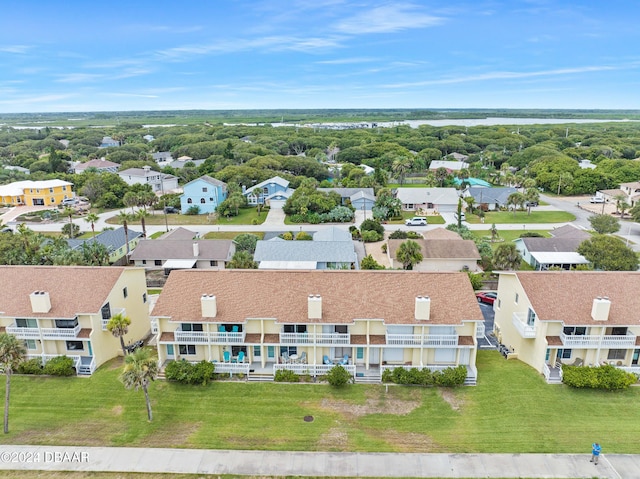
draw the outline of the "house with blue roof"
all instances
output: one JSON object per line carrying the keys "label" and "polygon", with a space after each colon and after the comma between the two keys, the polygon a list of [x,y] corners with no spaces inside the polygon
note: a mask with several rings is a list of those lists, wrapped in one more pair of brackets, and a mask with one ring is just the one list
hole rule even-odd
{"label": "house with blue roof", "polygon": [[246,195],[248,205],[268,205],[274,207],[282,207],[287,199],[292,195],[295,190],[288,187],[289,181],[277,176],[275,176],[249,188],[243,189],[243,195]]}
{"label": "house with blue roof", "polygon": [[468,197],[470,196],[474,198],[474,204],[478,207],[484,210],[497,210],[502,207],[506,207],[508,198],[512,194],[519,191],[513,187],[500,187],[490,188],[475,186],[470,186],[463,193],[463,197]]}
{"label": "house with blue roof", "polygon": [[206,214],[215,212],[216,208],[227,198],[228,189],[226,183],[206,175],[205,175],[184,185],[183,189],[183,193],[180,198],[181,206],[181,213],[185,214],[190,207],[198,205],[200,214]]}
{"label": "house with blue roof", "polygon": [[[72,250],[80,249],[84,243],[89,244],[94,241],[105,246],[109,252],[109,260],[110,264],[124,265],[128,264],[127,253],[133,251],[138,244],[142,237],[142,233],[128,228],[128,234],[125,236],[124,227],[120,227],[112,230],[106,230],[93,237],[85,239],[68,239],[67,243]],[[126,236],[128,237],[129,248],[127,250],[127,245]]]}

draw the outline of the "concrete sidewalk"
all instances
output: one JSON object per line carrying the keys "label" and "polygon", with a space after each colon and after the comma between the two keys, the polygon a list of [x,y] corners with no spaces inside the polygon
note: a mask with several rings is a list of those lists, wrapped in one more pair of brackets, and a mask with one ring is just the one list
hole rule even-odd
{"label": "concrete sidewalk", "polygon": [[590,454],[426,454],[404,453],[349,453],[172,449],[80,447],[67,446],[0,446],[0,470],[24,470],[110,472],[218,474],[264,476],[391,477],[484,478],[583,478],[631,479],[640,478],[640,455],[602,455],[599,466],[589,462]]}

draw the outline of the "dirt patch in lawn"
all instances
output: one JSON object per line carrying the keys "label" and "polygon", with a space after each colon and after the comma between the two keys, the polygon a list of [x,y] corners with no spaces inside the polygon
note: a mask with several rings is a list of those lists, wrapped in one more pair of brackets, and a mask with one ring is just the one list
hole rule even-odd
{"label": "dirt patch in lawn", "polygon": [[17,444],[69,445],[84,446],[109,446],[111,438],[120,433],[120,423],[111,419],[103,420],[93,418],[87,421],[75,422],[52,429],[41,430],[31,429],[16,436],[12,441]]}
{"label": "dirt patch in lawn", "polygon": [[371,414],[383,414],[406,415],[410,413],[421,405],[421,400],[410,400],[382,397],[375,397],[371,394],[369,394],[364,404],[355,404],[351,402],[324,398],[321,402],[321,407],[325,409],[340,413],[350,417],[359,417]]}
{"label": "dirt patch in lawn", "polygon": [[[390,430],[385,430],[383,436],[385,441],[394,447],[399,452],[413,453],[418,452],[424,453],[433,452],[441,452],[445,450],[442,447],[433,441],[431,437],[422,434],[401,432]],[[379,435],[379,430],[374,434]]]}
{"label": "dirt patch in lawn", "polygon": [[121,405],[117,405],[113,407],[111,411],[114,416],[121,416],[124,410],[124,407]]}
{"label": "dirt patch in lawn", "polygon": [[348,444],[348,436],[345,430],[335,427],[337,428],[332,428],[324,434],[320,436],[317,445],[318,450],[323,451],[346,451]]}
{"label": "dirt patch in lawn", "polygon": [[456,395],[456,393],[450,389],[446,388],[439,388],[438,390],[443,400],[449,404],[454,411],[459,411],[464,405],[464,400]]}

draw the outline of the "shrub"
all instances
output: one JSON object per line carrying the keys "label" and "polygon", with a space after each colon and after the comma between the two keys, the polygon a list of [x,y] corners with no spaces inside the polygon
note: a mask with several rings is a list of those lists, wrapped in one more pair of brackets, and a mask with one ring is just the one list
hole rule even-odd
{"label": "shrub", "polygon": [[610,391],[617,390],[622,390],[637,382],[638,378],[633,374],[617,368],[611,365],[605,365],[596,367],[578,366],[563,365],[563,382],[571,387],[580,388],[605,389]]}
{"label": "shrub", "polygon": [[305,222],[305,217],[302,215],[298,214],[294,214],[289,216],[289,220],[293,223],[301,223]]}
{"label": "shrub", "polygon": [[37,358],[33,358],[22,362],[19,364],[16,372],[19,374],[43,374],[43,369],[41,360]]}
{"label": "shrub", "polygon": [[332,222],[348,222],[353,220],[354,216],[353,211],[349,208],[345,206],[337,206],[327,213],[327,221]]}
{"label": "shrub", "polygon": [[366,219],[361,224],[360,228],[364,235],[364,231],[374,231],[378,233],[378,235],[383,236],[384,232],[384,228],[380,222],[376,220],[372,219]]}
{"label": "shrub", "polygon": [[185,360],[184,359],[179,361],[173,361],[169,362],[165,368],[165,376],[167,380],[175,381],[183,383],[186,383],[191,375],[193,370],[193,365]]}
{"label": "shrub", "polygon": [[400,230],[396,230],[389,235],[389,239],[407,239],[408,237],[408,233],[405,231]]}
{"label": "shrub", "polygon": [[466,379],[467,371],[467,367],[462,365],[454,368],[448,368],[441,371],[437,371],[433,372],[426,368],[422,369],[415,368],[407,369],[400,367],[390,370],[384,370],[382,377],[383,382],[392,382],[398,384],[405,384],[427,386],[452,387],[462,385]]}
{"label": "shrub", "polygon": [[47,375],[58,376],[72,376],[76,374],[76,372],[73,359],[66,356],[58,356],[53,358],[46,363],[43,369],[43,373]]}
{"label": "shrub", "polygon": [[379,241],[383,239],[383,235],[379,234],[375,231],[371,230],[363,230],[361,234],[363,242],[375,242]]}
{"label": "shrub", "polygon": [[476,273],[468,272],[469,279],[474,290],[478,290],[482,288],[483,286],[483,275],[479,273]]}
{"label": "shrub", "polygon": [[328,371],[327,376],[327,380],[331,386],[337,387],[341,387],[345,385],[350,382],[352,378],[350,373],[342,366],[338,364],[334,366]]}
{"label": "shrub", "polygon": [[408,231],[407,234],[407,239],[422,239],[423,237],[422,235],[414,231]]}
{"label": "shrub", "polygon": [[185,214],[188,215],[199,215],[200,213],[200,207],[197,205],[192,205],[186,210]]}
{"label": "shrub", "polygon": [[311,224],[318,224],[322,222],[322,218],[321,218],[320,214],[313,212],[307,214],[307,222]]}
{"label": "shrub", "polygon": [[188,384],[192,384],[207,385],[214,375],[215,368],[214,364],[208,361],[203,360],[198,363],[192,367],[191,373],[187,381]]}
{"label": "shrub", "polygon": [[541,234],[536,232],[526,232],[521,234],[520,233],[520,238],[537,237],[545,237]]}
{"label": "shrub", "polygon": [[281,238],[285,240],[289,241],[293,240],[293,236],[294,237],[292,232],[285,232],[280,235]]}
{"label": "shrub", "polygon": [[279,382],[299,382],[299,376],[294,372],[290,370],[277,370],[274,376],[274,381]]}
{"label": "shrub", "polygon": [[443,387],[454,387],[459,386],[464,384],[467,374],[467,369],[465,365],[461,365],[454,368],[447,368],[441,371],[436,372],[433,374],[434,380],[435,385]]}
{"label": "shrub", "polygon": [[304,231],[300,231],[296,236],[296,240],[301,241],[312,241],[313,239],[313,237],[308,233]]}

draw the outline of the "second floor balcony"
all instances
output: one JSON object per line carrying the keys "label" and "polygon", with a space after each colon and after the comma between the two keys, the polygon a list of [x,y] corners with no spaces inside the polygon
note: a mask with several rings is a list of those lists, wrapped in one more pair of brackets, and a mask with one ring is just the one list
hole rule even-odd
{"label": "second floor balcony", "polygon": [[564,346],[568,348],[617,348],[615,349],[631,348],[635,346],[636,342],[636,336],[632,334],[628,333],[625,335],[569,335],[564,333],[560,333],[560,338]]}
{"label": "second floor balcony", "polygon": [[439,335],[435,334],[388,334],[386,336],[386,343],[389,345],[416,346],[439,347],[450,347],[458,345],[458,335],[454,334],[443,334]]}
{"label": "second floor balcony", "polygon": [[522,338],[536,338],[536,331],[535,322],[532,324],[528,324],[528,313],[520,313],[514,312],[512,318],[512,323]]}
{"label": "second floor balcony", "polygon": [[72,328],[55,328],[19,327],[14,324],[13,325],[6,327],[6,333],[15,335],[19,339],[32,339],[55,340],[73,339],[77,338],[81,328],[79,324]]}

